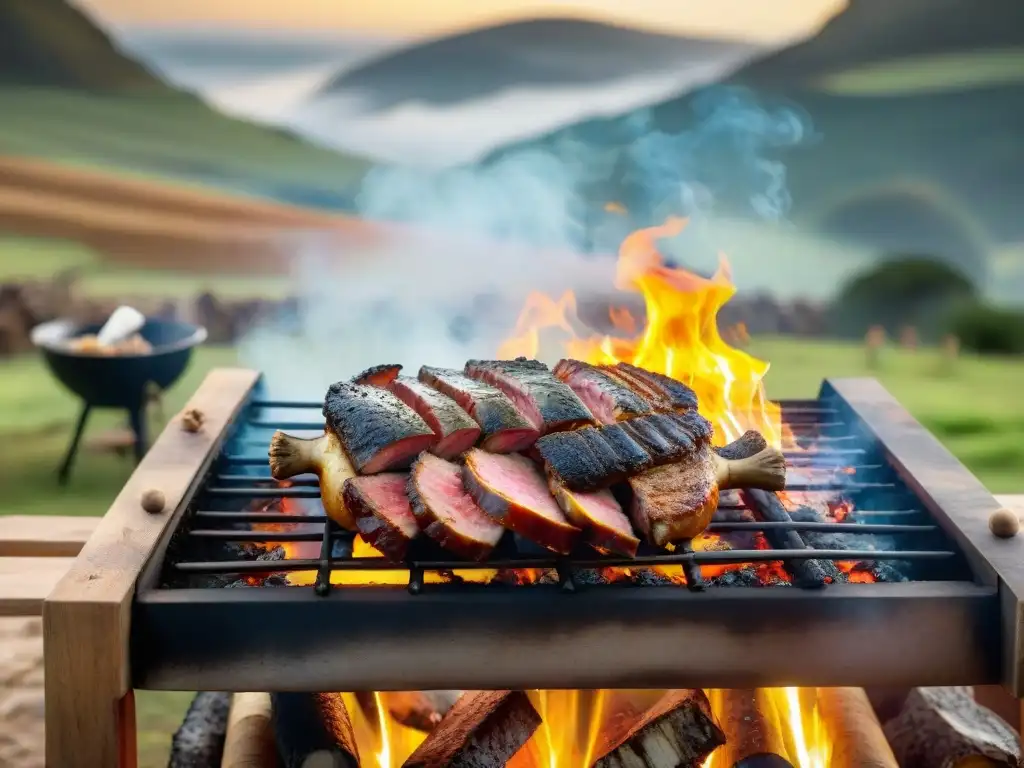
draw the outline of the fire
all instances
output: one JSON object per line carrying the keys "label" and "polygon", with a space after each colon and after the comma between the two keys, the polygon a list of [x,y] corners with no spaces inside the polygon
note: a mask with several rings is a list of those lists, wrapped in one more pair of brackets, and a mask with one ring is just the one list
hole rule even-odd
{"label": "fire", "polygon": [[780,445],[782,436],[780,407],[767,400],[762,381],[770,365],[727,343],[718,332],[717,314],[735,293],[727,260],[721,256],[719,269],[708,279],[679,267],[668,266],[656,246],[657,240],[678,235],[685,228],[686,220],[672,217],[663,225],[634,232],[623,241],[617,263],[616,288],[642,296],[646,309],[646,324],[640,332],[632,315],[618,307],[610,312],[610,320],[620,335],[601,335],[583,327],[576,314],[576,297],[570,290],[557,299],[537,292],[528,296],[511,337],[498,349],[499,358],[540,357],[554,339],[558,354],[597,364],[626,362],[675,377],[691,386],[699,397],[701,413],[715,425],[718,445],[739,437],[746,429],[759,429],[772,444]]}

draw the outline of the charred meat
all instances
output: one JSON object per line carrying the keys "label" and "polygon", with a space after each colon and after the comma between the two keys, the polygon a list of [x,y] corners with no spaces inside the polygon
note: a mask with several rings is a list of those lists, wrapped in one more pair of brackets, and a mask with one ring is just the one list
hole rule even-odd
{"label": "charred meat", "polygon": [[323,409],[328,428],[338,436],[353,465],[360,474],[369,474],[407,467],[413,458],[421,452],[430,448],[438,441],[434,432],[418,414],[389,391],[373,386],[359,385],[346,382],[337,382],[330,387],[326,396]]}
{"label": "charred meat", "polygon": [[389,384],[387,388],[406,404],[415,410],[433,431],[439,441],[430,449],[433,454],[445,459],[454,458],[475,445],[481,434],[481,428],[464,409],[448,396],[412,377],[400,376]]}
{"label": "charred meat", "polygon": [[319,479],[321,499],[326,514],[341,527],[350,531],[356,530],[356,523],[344,500],[343,487],[348,479],[356,476],[356,472],[344,450],[337,435],[329,428],[322,436],[311,439],[297,438],[278,431],[272,437],[269,448],[269,461],[272,478],[281,480],[308,473],[315,474]]}
{"label": "charred meat", "polygon": [[651,413],[652,409],[649,403],[621,381],[595,366],[577,360],[563,359],[558,362],[554,369],[555,376],[566,383],[577,395],[597,420],[604,424],[612,424],[616,422]]}
{"label": "charred meat", "polygon": [[550,491],[570,522],[583,531],[583,540],[600,552],[635,557],[640,541],[634,533],[629,519],[609,489],[592,492],[579,492],[570,490],[555,480],[550,480]]}
{"label": "charred meat", "polygon": [[623,430],[631,437],[651,456],[652,462],[656,466],[672,462],[680,458],[687,450],[693,448],[692,443],[688,445],[680,445],[674,442],[659,429],[651,417],[641,417],[622,423]]}
{"label": "charred meat", "polygon": [[581,530],[569,523],[550,493],[544,477],[527,458],[517,455],[499,455],[473,448],[467,455],[463,471],[463,480],[466,489],[480,507],[502,525],[529,540],[560,554],[569,554],[578,538]]}
{"label": "charred meat", "polygon": [[576,393],[564,382],[556,378],[549,368],[541,362],[520,357],[513,360],[469,360],[465,367],[465,372],[469,377],[493,385],[504,393],[538,430],[545,433],[569,429],[594,423],[594,417]]}
{"label": "charred meat", "polygon": [[418,458],[411,470],[408,491],[412,504],[412,511],[421,530],[440,546],[454,553],[472,560],[481,561],[486,559],[504,534],[504,528],[482,509],[464,488],[461,466],[426,453]]}
{"label": "charred meat", "polygon": [[673,410],[689,411],[698,409],[698,400],[696,394],[689,386],[664,374],[658,373],[624,362],[616,363],[616,368],[624,374],[634,379],[642,381],[651,389],[657,392],[669,402]]}
{"label": "charred meat", "polygon": [[419,535],[420,529],[412,510],[406,492],[409,477],[404,473],[384,473],[376,475],[351,478],[345,482],[344,493],[346,504],[355,517],[358,530],[363,539],[391,560],[398,562],[404,559],[411,541]]}
{"label": "charred meat", "polygon": [[381,364],[369,368],[363,371],[352,378],[351,383],[358,384],[382,387],[386,387],[397,378],[403,366],[399,364]]}
{"label": "charred meat", "polygon": [[451,398],[477,422],[483,433],[482,448],[493,453],[511,453],[529,448],[540,435],[539,431],[515,406],[503,392],[487,383],[475,380],[456,370],[423,366],[419,372],[419,380]]}

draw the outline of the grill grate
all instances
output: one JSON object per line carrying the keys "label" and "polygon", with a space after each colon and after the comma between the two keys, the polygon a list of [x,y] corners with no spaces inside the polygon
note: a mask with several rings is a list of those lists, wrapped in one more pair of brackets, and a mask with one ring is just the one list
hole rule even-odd
{"label": "grill grate", "polygon": [[[308,510],[298,514],[251,509],[254,504],[282,499],[319,500],[319,487],[315,478],[298,478],[281,488],[269,475],[266,450],[272,430],[318,434],[324,427],[319,415],[321,402],[255,399],[244,410],[229,441],[176,534],[164,572],[164,583],[170,586],[198,577],[316,571],[315,590],[323,596],[330,592],[332,572],[407,572],[407,589],[415,595],[424,590],[426,572],[444,573],[452,585],[460,581],[452,572],[536,569],[557,574],[556,584],[567,591],[592,582],[585,572],[608,568],[648,569],[667,566],[681,566],[688,589],[700,591],[727,581],[702,576],[701,566],[750,565],[781,562],[797,587],[820,587],[848,576],[836,563],[854,563],[886,580],[971,579],[961,555],[887,463],[877,445],[844,410],[818,400],[783,401],[782,416],[792,435],[785,451],[790,478],[785,494],[820,494],[851,509],[842,520],[829,520],[807,507],[789,508],[778,495],[756,491],[724,494],[708,534],[759,534],[765,548],[702,550],[686,545],[671,553],[642,548],[635,559],[601,555],[586,549],[567,557],[555,556],[508,533],[492,558],[482,564],[457,560],[428,541],[415,541],[409,559],[401,565],[376,557],[352,557],[353,537],[324,516]],[[243,558],[243,545],[320,542],[320,556],[269,561]],[[282,530],[260,530],[253,525],[282,525]],[[879,563],[891,564],[880,572]],[[842,536],[857,536],[849,543]]]}

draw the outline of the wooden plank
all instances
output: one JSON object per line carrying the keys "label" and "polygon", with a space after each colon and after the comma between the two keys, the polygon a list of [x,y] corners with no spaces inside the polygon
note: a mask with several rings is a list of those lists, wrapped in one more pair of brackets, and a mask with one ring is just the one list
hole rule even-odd
{"label": "wooden plank", "polygon": [[[209,374],[186,406],[204,412],[204,428],[196,434],[184,431],[175,417],[151,447],[72,565],[43,603],[46,729],[46,765],[52,768],[89,768],[134,765],[135,750],[130,732],[130,708],[129,632],[132,599],[139,574],[165,532],[178,519],[221,446],[232,423],[258,379],[258,372],[244,369],[217,369]],[[140,498],[149,489],[159,489],[167,500],[163,513],[151,514],[141,509]]]}
{"label": "wooden plank", "polygon": [[0,557],[0,617],[21,616],[41,616],[44,599],[70,568],[74,560],[70,557]]}
{"label": "wooden plank", "polygon": [[989,517],[1002,506],[976,477],[965,467],[927,430],[917,422],[881,384],[873,379],[829,379],[822,385],[821,397],[824,401],[843,401],[880,442],[890,463],[908,486],[926,506],[946,532],[958,543],[979,581],[999,588],[1001,609],[1002,681],[1017,697],[1024,697],[1024,534],[1009,538],[998,538],[989,531]]}
{"label": "wooden plank", "polygon": [[85,543],[95,530],[101,517],[89,517],[27,515],[0,516],[0,557],[64,557],[73,558],[77,556]]}

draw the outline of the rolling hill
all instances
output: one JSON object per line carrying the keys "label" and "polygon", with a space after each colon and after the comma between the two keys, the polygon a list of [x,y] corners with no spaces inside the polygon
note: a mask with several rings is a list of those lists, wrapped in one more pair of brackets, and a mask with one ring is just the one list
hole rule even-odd
{"label": "rolling hill", "polygon": [[509,88],[601,83],[753,50],[750,46],[736,42],[684,38],[575,19],[546,18],[534,19],[481,28],[421,43],[375,58],[330,80],[313,98],[322,99],[338,95],[359,95],[371,108],[384,109],[410,100],[436,105],[452,105],[490,95]]}
{"label": "rolling hill", "polygon": [[[963,263],[969,270],[983,270],[987,241],[1012,242],[1024,239],[1024,222],[1018,213],[1024,193],[1024,151],[1024,5],[1014,0],[855,0],[811,39],[753,60],[714,87],[704,88],[627,115],[583,122],[493,154],[483,164],[510,163],[516,155],[544,150],[569,166],[596,207],[611,199],[623,203],[641,223],[693,200],[679,195],[684,184],[715,200],[717,210],[752,215],[766,190],[787,188],[794,202],[790,214],[798,224],[885,250],[919,250]],[[802,141],[792,143],[778,132],[803,133]],[[596,179],[593,168],[613,169]],[[600,224],[599,210],[590,215]]]}
{"label": "rolling hill", "polygon": [[285,132],[234,119],[216,112],[194,95],[174,89],[116,47],[115,43],[83,13],[63,0],[3,0],[0,9],[0,154],[37,157],[63,162],[101,166],[142,175],[168,177],[296,203],[336,207],[346,204],[351,186],[359,180],[369,164],[360,159],[313,146]]}

